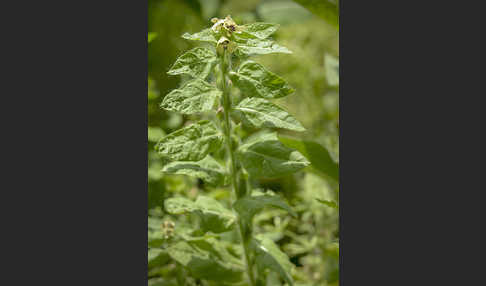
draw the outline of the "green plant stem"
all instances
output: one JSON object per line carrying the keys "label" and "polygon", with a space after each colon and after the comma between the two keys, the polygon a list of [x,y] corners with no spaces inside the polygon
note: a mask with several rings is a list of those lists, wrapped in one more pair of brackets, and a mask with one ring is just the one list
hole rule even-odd
{"label": "green plant stem", "polygon": [[[238,198],[237,171],[235,158],[232,145],[230,112],[231,108],[231,102],[230,89],[227,83],[227,78],[229,62],[228,62],[226,50],[220,57],[221,83],[223,94],[222,100],[224,123],[224,132],[227,150],[230,160],[230,172],[233,191],[235,198]],[[249,243],[243,234],[242,227],[242,222],[238,214],[235,212],[238,218],[237,227],[243,248],[245,265],[248,278],[251,286],[255,286],[255,280],[253,272],[253,268],[249,256]]]}

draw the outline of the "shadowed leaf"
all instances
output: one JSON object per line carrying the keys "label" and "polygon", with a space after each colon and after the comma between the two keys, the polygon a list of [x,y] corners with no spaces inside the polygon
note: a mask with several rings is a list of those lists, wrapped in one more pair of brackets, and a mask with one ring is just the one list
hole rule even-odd
{"label": "shadowed leaf", "polygon": [[291,149],[283,145],[278,139],[276,133],[258,133],[247,139],[247,141],[238,150],[237,154],[240,161],[251,176],[256,177],[266,177],[271,178],[280,176],[295,172],[309,165],[309,162],[297,150]]}

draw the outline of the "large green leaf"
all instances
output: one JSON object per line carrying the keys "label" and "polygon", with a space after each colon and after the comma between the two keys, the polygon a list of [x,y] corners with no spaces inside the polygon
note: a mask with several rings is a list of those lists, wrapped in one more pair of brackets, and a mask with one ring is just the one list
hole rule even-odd
{"label": "large green leaf", "polygon": [[260,270],[269,269],[279,274],[290,286],[294,285],[293,280],[290,274],[293,265],[289,260],[287,255],[281,251],[275,243],[271,240],[262,236],[252,239],[251,245],[256,255],[255,259],[257,266]]}
{"label": "large green leaf", "polygon": [[214,159],[209,155],[202,160],[194,162],[180,161],[171,162],[163,167],[162,172],[172,174],[179,174],[191,176],[199,178],[211,185],[219,185],[224,184],[225,178],[225,171],[223,167]]}
{"label": "large green leaf", "polygon": [[210,28],[208,28],[196,33],[193,34],[185,33],[181,37],[188,40],[193,40],[197,41],[208,42],[216,44],[217,42],[217,40],[213,32]]}
{"label": "large green leaf", "polygon": [[253,55],[260,55],[276,53],[282,53],[291,54],[292,52],[285,47],[279,45],[273,41],[269,40],[251,39],[237,38],[236,41],[237,48],[235,54],[240,57],[247,57]]}
{"label": "large green leaf", "polygon": [[251,176],[258,177],[267,177],[271,178],[280,176],[295,172],[309,165],[309,163],[306,158],[301,155],[298,151],[289,148],[285,146],[279,141],[275,132],[271,133],[258,133],[250,137],[238,150],[237,154],[240,161]]}
{"label": "large green leaf", "polygon": [[267,99],[284,97],[294,92],[294,89],[288,85],[286,81],[277,75],[267,70],[260,64],[253,61],[243,62],[237,72],[231,72],[230,76],[233,82],[246,96],[253,97],[267,98]]}
{"label": "large green leaf", "polygon": [[283,109],[269,101],[262,98],[246,98],[233,108],[233,115],[241,120],[244,125],[254,128],[281,128],[296,131],[305,131],[305,129],[301,124],[301,123]]}
{"label": "large green leaf", "polygon": [[317,143],[312,141],[308,141],[287,137],[280,136],[279,139],[288,147],[296,149],[306,157],[311,163],[311,167],[319,173],[319,174],[327,176],[333,179],[338,182],[339,180],[339,167],[337,163],[332,159],[327,149]]}
{"label": "large green leaf", "polygon": [[260,22],[256,22],[254,23],[247,24],[241,26],[242,32],[238,35],[241,37],[247,37],[252,38],[265,39],[274,33],[279,28],[278,24]]}
{"label": "large green leaf", "polygon": [[175,161],[199,161],[206,157],[209,153],[218,149],[222,146],[223,140],[223,136],[219,130],[209,121],[203,120],[186,127],[178,130],[166,136],[159,141],[156,147],[158,152],[163,157]]}
{"label": "large green leaf", "polygon": [[214,86],[201,79],[196,79],[185,84],[182,88],[173,90],[165,96],[160,106],[162,108],[171,111],[178,112],[184,114],[192,114],[204,112],[212,110],[222,93]]}
{"label": "large green leaf", "polygon": [[230,230],[234,225],[236,219],[233,212],[225,208],[216,200],[212,198],[204,196],[199,196],[195,202],[183,197],[171,198],[166,200],[164,205],[167,212],[173,214],[196,213],[201,219],[201,225],[204,230],[218,233]]}
{"label": "large green leaf", "polygon": [[193,49],[188,51],[178,58],[174,64],[171,68],[167,73],[171,75],[187,74],[193,77],[201,78],[203,79],[207,77],[211,71],[212,68],[216,63],[217,58],[215,52],[209,49],[201,47],[197,47]]}
{"label": "large green leaf", "polygon": [[339,29],[339,0],[293,0],[300,4],[316,15],[320,17],[333,26]]}
{"label": "large green leaf", "polygon": [[167,251],[170,256],[189,270],[193,277],[203,279],[231,282],[237,282],[241,280],[242,274],[242,269],[237,265],[223,260],[212,252],[197,246],[196,244],[189,243],[185,241],[181,241],[168,247]]}

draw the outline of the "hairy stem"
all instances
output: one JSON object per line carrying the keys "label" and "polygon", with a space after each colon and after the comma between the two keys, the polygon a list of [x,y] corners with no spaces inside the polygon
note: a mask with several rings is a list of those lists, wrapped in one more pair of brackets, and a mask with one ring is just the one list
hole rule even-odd
{"label": "hairy stem", "polygon": [[[231,134],[232,134],[230,117],[231,103],[230,89],[228,85],[227,78],[229,63],[228,55],[225,49],[224,54],[220,56],[221,84],[221,88],[223,92],[222,102],[224,122],[224,132],[227,150],[230,160],[230,173],[233,192],[236,199],[238,198],[238,193],[237,172],[235,156],[233,150]],[[245,265],[250,285],[255,286],[255,280],[253,272],[253,268],[249,256],[249,242],[246,235],[243,235],[243,223],[237,213],[235,212],[238,218],[237,228],[243,248]]]}

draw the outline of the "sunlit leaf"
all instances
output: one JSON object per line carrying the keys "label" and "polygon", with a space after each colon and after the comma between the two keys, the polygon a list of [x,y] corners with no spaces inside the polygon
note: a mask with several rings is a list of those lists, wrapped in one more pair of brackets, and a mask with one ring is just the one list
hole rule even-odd
{"label": "sunlit leaf", "polygon": [[281,128],[296,131],[305,131],[305,129],[300,122],[284,110],[271,102],[262,98],[246,98],[233,108],[233,115],[241,120],[244,125],[254,128]]}
{"label": "sunlit leaf", "polygon": [[193,34],[185,33],[181,37],[188,40],[193,40],[197,41],[208,42],[216,44],[217,42],[217,40],[213,32],[210,28],[208,28],[196,33]]}
{"label": "sunlit leaf", "polygon": [[218,99],[221,95],[221,91],[214,86],[201,79],[195,79],[185,84],[182,88],[173,90],[165,96],[160,106],[162,108],[171,111],[178,112],[184,114],[192,114],[206,112],[213,109]]}
{"label": "sunlit leaf", "polygon": [[280,176],[295,172],[309,165],[309,162],[297,150],[291,149],[283,145],[278,139],[276,133],[258,133],[249,138],[238,150],[237,154],[240,161],[251,176],[258,177],[267,177],[271,178]]}
{"label": "sunlit leaf", "polygon": [[260,55],[276,53],[282,53],[291,54],[292,52],[285,47],[279,45],[271,40],[249,39],[242,40],[236,41],[237,45],[237,50],[236,48],[235,54],[240,57],[247,57],[253,55]]}
{"label": "sunlit leaf", "polygon": [[186,198],[180,197],[167,199],[165,202],[165,208],[168,213],[175,214],[196,213],[201,219],[201,224],[203,229],[217,233],[218,233],[230,230],[233,226],[236,219],[234,213],[224,207],[216,200],[206,196],[200,195],[195,202],[194,202]]}
{"label": "sunlit leaf", "polygon": [[179,174],[191,176],[202,179],[206,182],[211,185],[220,185],[224,183],[225,179],[225,171],[223,167],[214,159],[209,155],[202,160],[194,162],[180,161],[171,162],[163,167],[162,172],[172,174]]}
{"label": "sunlit leaf", "polygon": [[230,76],[234,84],[241,90],[244,95],[251,97],[267,98],[267,99],[284,97],[294,92],[293,88],[289,86],[285,80],[277,75],[267,70],[260,64],[253,61],[247,61],[242,63],[237,72],[230,73]]}
{"label": "sunlit leaf", "polygon": [[171,68],[167,73],[171,75],[187,74],[193,77],[201,78],[203,79],[207,77],[211,71],[217,60],[215,52],[209,49],[200,47],[197,47],[193,49],[188,51],[179,57]]}
{"label": "sunlit leaf", "polygon": [[211,152],[217,150],[222,146],[223,140],[223,136],[217,128],[209,121],[203,120],[186,127],[178,130],[168,135],[160,140],[157,145],[157,152],[163,157],[175,161],[199,161],[206,157]]}
{"label": "sunlit leaf", "polygon": [[245,37],[256,38],[261,39],[265,39],[271,35],[276,31],[278,30],[279,26],[278,24],[268,23],[259,22],[255,22],[255,23],[246,24],[241,26],[242,30],[242,33],[238,36]]}

